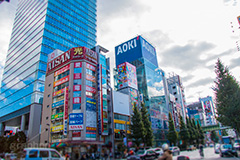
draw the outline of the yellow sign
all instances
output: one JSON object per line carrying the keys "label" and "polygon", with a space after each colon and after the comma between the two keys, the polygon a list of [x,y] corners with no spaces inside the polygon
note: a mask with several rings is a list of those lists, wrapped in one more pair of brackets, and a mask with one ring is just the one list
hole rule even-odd
{"label": "yellow sign", "polygon": [[75,48],[74,51],[74,55],[79,55],[83,54],[83,48],[81,47],[77,47],[79,48]]}
{"label": "yellow sign", "polygon": [[51,127],[51,131],[54,132],[64,131],[63,130],[63,125],[58,125],[60,126]]}

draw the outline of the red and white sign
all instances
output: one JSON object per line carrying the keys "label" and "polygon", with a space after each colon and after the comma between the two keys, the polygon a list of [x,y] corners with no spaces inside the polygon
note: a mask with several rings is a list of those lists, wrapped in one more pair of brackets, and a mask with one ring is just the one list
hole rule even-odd
{"label": "red and white sign", "polygon": [[69,125],[69,130],[82,130],[83,129],[83,125]]}
{"label": "red and white sign", "polygon": [[74,79],[81,79],[81,73],[74,73]]}
{"label": "red and white sign", "polygon": [[96,93],[96,89],[92,87],[86,85],[86,91],[89,92],[93,93],[94,95]]}
{"label": "red and white sign", "polygon": [[86,75],[86,79],[93,82],[96,82],[96,78],[94,76],[87,74]]}
{"label": "red and white sign", "polygon": [[96,67],[88,63],[86,63],[86,68],[87,68],[93,71],[96,71]]}
{"label": "red and white sign", "polygon": [[66,135],[67,135],[67,126],[68,112],[68,87],[65,87],[65,91],[64,104],[64,130],[63,134]]}
{"label": "red and white sign", "polygon": [[82,62],[75,62],[74,64],[74,68],[81,68],[82,66]]}
{"label": "red and white sign", "polygon": [[60,94],[63,94],[65,90],[65,88],[62,89],[55,92],[53,92],[53,97]]}
{"label": "red and white sign", "polygon": [[70,64],[69,64],[64,67],[60,69],[54,73],[54,76],[56,76],[60,74],[65,72],[70,69]]}
{"label": "red and white sign", "polygon": [[81,97],[74,97],[73,100],[73,104],[77,104],[81,103]]}
{"label": "red and white sign", "polygon": [[73,87],[73,91],[81,91],[81,85],[74,85]]}
{"label": "red and white sign", "polygon": [[54,83],[54,87],[55,87],[68,81],[69,81],[69,75],[55,82]]}
{"label": "red and white sign", "polygon": [[73,131],[72,133],[72,137],[81,137],[81,131]]}

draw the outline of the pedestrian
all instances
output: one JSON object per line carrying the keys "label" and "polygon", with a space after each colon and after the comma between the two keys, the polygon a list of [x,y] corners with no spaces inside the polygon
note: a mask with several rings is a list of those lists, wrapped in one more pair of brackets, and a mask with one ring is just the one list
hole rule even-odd
{"label": "pedestrian", "polygon": [[203,146],[204,145],[200,144],[199,149],[199,151],[201,158],[204,158],[204,153]]}
{"label": "pedestrian", "polygon": [[168,143],[167,145],[166,143],[162,145],[162,148],[164,152],[162,156],[159,158],[157,159],[160,160],[173,160],[172,155],[172,151],[170,150],[169,149]]}

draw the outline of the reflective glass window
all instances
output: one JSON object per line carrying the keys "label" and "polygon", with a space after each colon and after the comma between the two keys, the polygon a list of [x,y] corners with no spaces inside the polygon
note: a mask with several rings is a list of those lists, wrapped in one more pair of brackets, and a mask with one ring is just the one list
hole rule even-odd
{"label": "reflective glass window", "polygon": [[73,93],[73,97],[81,97],[81,91],[74,91]]}
{"label": "reflective glass window", "polygon": [[73,110],[77,110],[81,109],[81,104],[73,104]]}

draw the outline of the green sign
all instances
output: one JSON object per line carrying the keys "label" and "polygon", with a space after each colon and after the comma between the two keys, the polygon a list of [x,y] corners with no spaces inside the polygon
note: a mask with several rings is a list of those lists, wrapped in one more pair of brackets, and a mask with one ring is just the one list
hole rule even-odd
{"label": "green sign", "polygon": [[52,121],[53,120],[59,118],[63,118],[63,112],[57,114],[55,114],[51,116]]}

